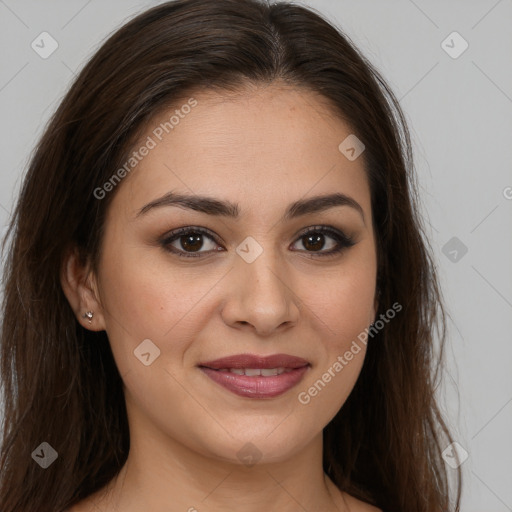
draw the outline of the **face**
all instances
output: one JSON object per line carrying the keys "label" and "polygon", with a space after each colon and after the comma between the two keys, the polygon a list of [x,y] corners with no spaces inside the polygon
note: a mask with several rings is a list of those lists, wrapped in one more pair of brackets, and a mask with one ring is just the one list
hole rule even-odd
{"label": "face", "polygon": [[[249,441],[261,454],[262,462],[284,460],[314,441],[342,406],[359,376],[366,348],[357,338],[375,318],[376,253],[369,188],[362,158],[348,159],[337,147],[352,133],[349,127],[331,113],[326,103],[310,92],[271,85],[232,95],[200,92],[179,112],[167,134],[161,123],[169,122],[176,109],[164,112],[152,122],[134,151],[145,145],[150,148],[118,186],[108,212],[96,282],[104,325],[124,384],[131,429],[137,424],[176,444],[213,458],[243,463],[239,450]],[[277,360],[257,360],[278,354]],[[214,361],[233,356],[230,361]]]}

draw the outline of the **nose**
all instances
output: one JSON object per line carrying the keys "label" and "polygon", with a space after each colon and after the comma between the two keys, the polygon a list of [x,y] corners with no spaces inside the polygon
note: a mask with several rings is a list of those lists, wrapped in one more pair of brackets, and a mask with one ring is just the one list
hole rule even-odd
{"label": "nose", "polygon": [[251,331],[261,336],[266,337],[290,328],[298,323],[300,308],[300,299],[293,287],[289,274],[276,258],[273,258],[269,251],[264,251],[254,262],[248,263],[241,258],[237,258],[230,274],[227,297],[222,310],[222,317],[226,325],[241,330]]}

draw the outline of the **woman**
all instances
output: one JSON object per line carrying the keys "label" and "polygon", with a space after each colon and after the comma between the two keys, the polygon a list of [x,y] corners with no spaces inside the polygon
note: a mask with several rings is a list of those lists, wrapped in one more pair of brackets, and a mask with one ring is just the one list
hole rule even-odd
{"label": "woman", "polygon": [[433,345],[436,331],[444,341],[444,315],[434,267],[417,212],[409,137],[399,106],[381,77],[342,34],[312,10],[287,3],[268,5],[255,0],[180,0],[159,5],[133,19],[108,39],[81,72],[49,124],[30,165],[10,227],[10,244],[5,270],[2,372],[5,415],[1,456],[0,508],[3,512],[232,510],[437,512],[459,509],[460,472],[454,505],[441,453],[452,440],[434,399],[438,360]]}

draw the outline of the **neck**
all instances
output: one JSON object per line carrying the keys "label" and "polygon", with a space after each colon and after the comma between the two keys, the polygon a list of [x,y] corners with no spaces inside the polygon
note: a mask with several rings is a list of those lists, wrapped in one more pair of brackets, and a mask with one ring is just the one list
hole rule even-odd
{"label": "neck", "polygon": [[131,443],[129,456],[126,463],[116,478],[101,492],[94,496],[93,501],[101,510],[121,510],[125,512],[148,510],[156,512],[203,512],[224,512],[236,506],[237,512],[259,512],[263,510],[278,510],[282,512],[292,512],[321,510],[325,512],[342,512],[345,508],[340,503],[341,494],[330,480],[324,474],[322,466],[322,431],[308,444],[284,460],[270,462],[264,457],[265,462],[249,465],[222,460],[209,454],[192,450],[146,424],[130,424]]}

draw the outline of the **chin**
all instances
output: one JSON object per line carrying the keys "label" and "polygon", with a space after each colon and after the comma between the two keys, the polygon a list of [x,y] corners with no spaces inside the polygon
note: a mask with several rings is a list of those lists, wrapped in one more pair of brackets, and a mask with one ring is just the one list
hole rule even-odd
{"label": "chin", "polygon": [[283,424],[279,426],[279,421],[270,429],[266,424],[261,426],[253,425],[249,435],[247,428],[243,431],[230,431],[232,438],[224,432],[222,438],[211,439],[207,445],[203,445],[204,454],[223,461],[227,463],[250,467],[255,465],[279,463],[284,462],[301,451],[315,436],[315,432],[308,436],[298,428],[291,428],[287,425],[286,431]]}

